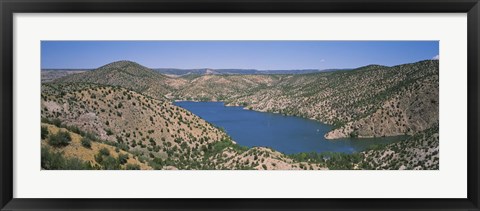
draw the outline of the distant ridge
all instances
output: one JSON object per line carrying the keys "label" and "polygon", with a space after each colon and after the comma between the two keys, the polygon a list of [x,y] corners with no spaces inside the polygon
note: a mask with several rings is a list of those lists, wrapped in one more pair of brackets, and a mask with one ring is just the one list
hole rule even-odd
{"label": "distant ridge", "polygon": [[267,70],[245,69],[212,69],[208,68],[196,69],[187,69],[165,68],[155,68],[154,70],[160,73],[165,74],[182,76],[187,75],[193,74],[200,75],[247,75],[264,74],[303,74],[321,72],[328,72],[339,71],[352,70],[348,68],[342,69],[310,69],[288,70]]}
{"label": "distant ridge", "polygon": [[279,113],[291,116],[298,116],[317,120],[328,124],[335,125],[335,129],[325,135],[329,139],[335,139],[349,137],[373,137],[407,135],[412,135],[435,126],[438,122],[438,84],[439,62],[435,60],[425,60],[419,62],[399,65],[390,67],[378,65],[368,65],[348,71],[321,72],[305,74],[285,75],[206,75],[194,77],[180,77],[189,80],[188,85],[175,90],[173,98],[180,100],[209,101],[224,101],[228,105],[243,106],[249,109],[266,112]]}
{"label": "distant ridge", "polygon": [[[187,69],[173,68],[149,68],[132,61],[126,60],[120,60],[102,66],[96,69],[82,68],[44,68],[40,71],[64,71],[62,72],[72,71],[76,72],[81,71],[92,71],[104,68],[111,69],[122,69],[131,66],[135,66],[139,69],[145,69],[156,72],[162,74],[180,76],[189,75],[193,74],[194,75],[246,75],[253,74],[251,75],[260,74],[302,74],[322,72],[333,72],[340,71],[359,70],[363,70],[379,68],[388,68],[389,66],[374,64],[367,65],[355,68],[340,68],[318,69],[298,69],[268,70],[246,69],[240,69],[234,68],[224,69],[202,68]],[[429,61],[429,60],[418,61],[418,62]],[[416,61],[411,63],[417,63]]]}
{"label": "distant ridge", "polygon": [[[171,75],[181,76],[193,74],[196,75],[209,75],[207,74],[215,75],[233,75],[268,74],[303,74],[320,72],[324,72],[345,71],[352,70],[352,68],[330,69],[310,69],[288,70],[267,70],[245,69],[213,69],[209,68],[191,69],[164,68],[153,68],[152,70],[162,74]],[[91,69],[57,68],[46,68],[40,70],[43,72],[77,72],[82,71],[82,72],[95,70],[96,69]]]}

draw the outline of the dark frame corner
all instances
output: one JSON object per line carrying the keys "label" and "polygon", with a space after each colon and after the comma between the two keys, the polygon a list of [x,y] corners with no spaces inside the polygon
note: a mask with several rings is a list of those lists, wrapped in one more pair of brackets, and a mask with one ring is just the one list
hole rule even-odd
{"label": "dark frame corner", "polygon": [[[411,210],[415,209],[480,210],[479,203],[479,146],[478,141],[480,130],[478,130],[479,110],[478,98],[480,87],[479,60],[480,62],[479,45],[480,4],[478,0],[385,0],[381,1],[373,0],[339,0],[335,1],[323,0],[257,0],[251,1],[243,0],[139,0],[93,0],[89,1],[73,0],[0,0],[1,20],[0,29],[1,33],[0,46],[2,53],[0,60],[1,69],[0,114],[1,121],[0,134],[1,139],[0,148],[0,210],[50,210],[54,209],[107,210],[127,209],[138,210],[156,209],[161,210],[189,210],[193,209],[214,210],[240,209],[245,210],[286,210],[321,209],[325,210],[384,209]],[[226,12],[235,13],[258,12],[287,12],[291,13],[318,12],[337,13],[341,12],[378,13],[468,13],[468,24],[468,168],[468,199],[462,199],[17,199],[13,198],[13,114],[13,13],[87,13],[97,13],[135,12],[140,13],[164,12],[168,13],[177,12],[181,13],[190,12]]]}

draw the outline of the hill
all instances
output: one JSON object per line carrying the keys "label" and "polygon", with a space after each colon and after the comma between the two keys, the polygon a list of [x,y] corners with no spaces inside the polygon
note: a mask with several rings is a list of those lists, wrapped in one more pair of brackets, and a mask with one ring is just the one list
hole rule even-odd
{"label": "hill", "polygon": [[179,100],[212,101],[224,101],[229,105],[238,105],[259,111],[279,113],[313,119],[329,124],[335,125],[336,129],[326,134],[326,138],[332,139],[348,137],[371,137],[405,135],[411,135],[429,128],[438,122],[438,60],[427,60],[420,62],[389,67],[377,65],[371,65],[347,71],[339,71],[301,74],[221,75],[202,75],[192,74],[179,77],[168,77],[133,62],[125,61],[114,62],[92,71],[70,75],[55,80],[55,82],[62,83],[74,82],[79,84],[83,82],[123,87],[157,99],[165,98]]}
{"label": "hill", "polygon": [[341,71],[292,75],[223,75],[188,77],[181,77],[188,81],[188,85],[179,87],[172,94],[174,99],[185,100],[216,101],[225,101],[229,105],[238,105],[258,111],[279,113],[313,119],[329,124],[335,125],[336,129],[328,133],[326,137],[332,139],[346,137],[371,137],[405,135],[411,135],[429,128],[438,123],[438,60],[428,60],[415,63],[390,67],[375,65],[366,66],[349,71]]}
{"label": "hill", "polygon": [[307,161],[326,166],[330,169],[335,170],[439,170],[439,140],[438,125],[431,128],[416,134],[400,142],[384,145],[373,146],[361,152],[357,152],[352,154],[336,153],[329,152],[320,154],[316,153],[299,153],[288,156],[298,161]]}
{"label": "hill", "polygon": [[201,101],[222,101],[239,98],[247,94],[255,93],[257,90],[266,89],[276,83],[280,77],[273,75],[197,75],[183,76],[181,79],[187,80],[184,86],[181,86],[172,92],[172,99]]}
{"label": "hill", "polygon": [[[293,169],[300,168],[319,169],[325,167],[318,164],[305,162],[297,162],[278,152],[263,147],[247,148],[239,146],[228,137],[226,133],[188,111],[174,105],[169,101],[162,98],[156,99],[131,90],[120,87],[85,83],[44,83],[42,87],[42,99],[41,104],[42,118],[44,123],[67,129],[97,142],[109,145],[133,155],[138,161],[155,169]],[[65,148],[70,151],[74,150],[85,150],[77,146],[79,141],[75,141],[75,148]],[[81,154],[80,151],[71,154]]]}
{"label": "hill", "polygon": [[[227,74],[190,74],[179,77],[168,77],[133,62],[125,61],[114,62],[92,71],[68,75],[46,83],[42,83],[42,117],[45,124],[56,126],[87,137],[97,142],[111,146],[130,154],[147,168],[162,169],[438,169],[438,149],[439,64],[437,59],[390,67],[371,65],[347,71],[337,71],[302,74],[253,74],[249,75]],[[333,139],[345,137],[371,137],[409,135],[408,140],[350,155],[344,154],[329,154],[301,153],[297,155],[286,155],[264,147],[247,148],[238,145],[223,131],[190,112],[172,104],[171,100],[223,101],[230,105],[239,105],[252,110],[304,117],[334,125],[334,129],[326,134],[326,138]],[[79,161],[70,161],[78,166]],[[59,150],[52,153],[65,153]]]}
{"label": "hill", "polygon": [[355,168],[370,169],[401,169],[399,170],[407,169],[411,170],[426,169],[439,169],[439,140],[438,125],[416,134],[405,141],[388,145],[379,149],[369,150],[362,152],[363,158],[359,163],[355,164]]}
{"label": "hill", "polygon": [[114,86],[118,86],[136,91],[158,99],[161,98],[170,91],[168,83],[170,78],[167,77],[139,64],[131,61],[118,61],[103,66],[91,71],[84,72],[79,74],[68,75],[64,77],[56,79],[55,82],[64,83],[90,83]]}

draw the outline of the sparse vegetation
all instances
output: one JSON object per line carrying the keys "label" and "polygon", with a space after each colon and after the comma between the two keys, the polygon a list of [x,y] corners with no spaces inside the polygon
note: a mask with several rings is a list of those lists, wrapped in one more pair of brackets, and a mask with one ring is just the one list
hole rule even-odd
{"label": "sparse vegetation", "polygon": [[69,133],[68,132],[60,131],[58,133],[50,135],[48,142],[51,146],[58,147],[64,147],[68,145],[71,141],[71,137]]}
{"label": "sparse vegetation", "polygon": [[[41,129],[41,138],[47,140],[48,145],[42,147],[42,169],[125,169],[134,170],[149,167],[156,169],[366,169],[438,169],[438,61],[427,61],[391,67],[373,65],[347,71],[292,75],[224,75],[190,76],[171,78],[161,75],[135,63],[121,61],[104,66],[94,71],[70,75],[42,84],[42,123],[53,125],[62,129],[55,134],[43,125]],[[272,112],[308,118],[334,125],[335,129],[327,134],[328,138],[351,137],[359,138],[372,136],[413,135],[408,141],[370,149],[364,152],[351,154],[331,153],[301,153],[288,156],[274,150],[262,147],[248,148],[235,144],[221,128],[217,128],[195,115],[172,104],[169,99],[209,101],[223,101],[230,105],[239,105],[254,110]],[[71,148],[72,138],[64,129],[83,137],[76,144],[94,155],[92,161],[84,161],[79,158],[73,159],[60,152],[64,149]]]}
{"label": "sparse vegetation", "polygon": [[41,126],[41,139],[46,139],[49,134],[47,127],[43,126]]}

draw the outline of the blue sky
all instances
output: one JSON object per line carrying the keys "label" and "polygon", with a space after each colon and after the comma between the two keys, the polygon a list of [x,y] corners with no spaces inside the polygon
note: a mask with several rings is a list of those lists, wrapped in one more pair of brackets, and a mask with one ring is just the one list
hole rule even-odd
{"label": "blue sky", "polygon": [[439,54],[439,41],[41,41],[41,68],[96,68],[111,62],[122,60],[130,60],[151,68],[232,68],[265,70],[351,68],[373,64],[377,64],[390,66],[418,61],[427,59],[431,59]]}

